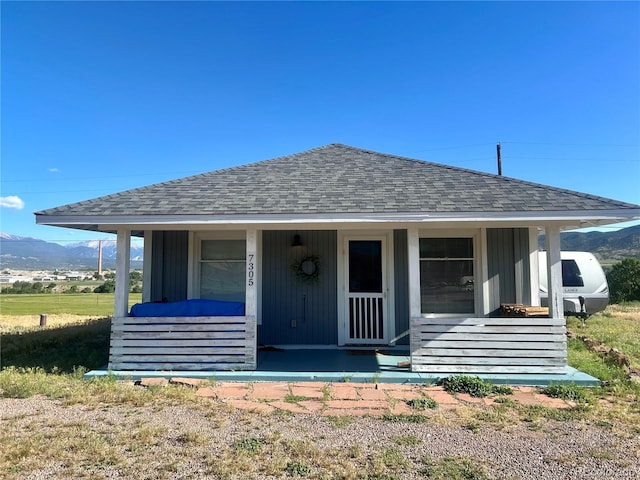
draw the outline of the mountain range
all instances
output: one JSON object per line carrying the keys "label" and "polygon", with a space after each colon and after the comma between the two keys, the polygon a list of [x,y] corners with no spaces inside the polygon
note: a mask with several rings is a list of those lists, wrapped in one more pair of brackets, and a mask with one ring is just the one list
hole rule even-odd
{"label": "mountain range", "polygon": [[[604,231],[606,232],[594,231],[585,233],[579,232],[567,232],[561,233],[561,249],[565,251],[585,251],[593,253],[603,265],[615,263],[625,258],[640,258],[640,224],[615,231]],[[544,235],[539,236],[539,248],[544,248]]]}
{"label": "mountain range", "polygon": [[[33,238],[18,236],[0,232],[0,269],[29,270],[97,270],[99,241],[93,241],[70,244],[65,246]],[[625,258],[640,258],[640,225],[638,225],[611,232],[566,232],[561,234],[561,248],[566,251],[587,251],[592,253],[604,264],[617,262]],[[103,269],[115,269],[116,247],[116,240],[102,240]],[[142,268],[143,247],[132,243],[131,250],[131,268]],[[544,236],[539,236],[539,247],[544,248]]]}
{"label": "mountain range", "polygon": [[[0,232],[0,269],[29,270],[89,270],[98,271],[98,260],[99,240],[63,245],[29,237],[23,237]],[[115,269],[116,249],[116,240],[102,240],[102,269]],[[132,243],[131,248],[131,268],[142,268],[143,252],[143,247]]]}

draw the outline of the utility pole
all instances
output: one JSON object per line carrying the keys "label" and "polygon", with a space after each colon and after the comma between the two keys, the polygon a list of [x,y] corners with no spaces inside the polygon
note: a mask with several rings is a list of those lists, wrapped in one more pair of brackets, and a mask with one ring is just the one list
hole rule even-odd
{"label": "utility pole", "polygon": [[101,277],[102,277],[102,251],[103,241],[101,240],[99,240],[98,259],[98,276]]}
{"label": "utility pole", "polygon": [[498,174],[500,176],[502,176],[502,172],[501,155],[501,144],[498,142],[496,146],[497,154]]}

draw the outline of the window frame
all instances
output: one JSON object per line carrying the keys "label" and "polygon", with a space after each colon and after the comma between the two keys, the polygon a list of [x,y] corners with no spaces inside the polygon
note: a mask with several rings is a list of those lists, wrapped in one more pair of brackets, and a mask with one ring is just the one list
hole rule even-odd
{"label": "window frame", "polygon": [[[245,265],[244,271],[246,272],[246,232],[242,231],[226,231],[222,232],[199,232],[191,233],[189,264],[190,271],[188,289],[188,298],[201,299],[201,267],[203,262],[202,257],[202,242],[213,240],[236,240],[245,242],[245,256],[242,261]],[[235,260],[240,264],[241,260]],[[244,283],[246,296],[246,282],[245,285]]]}
{"label": "window frame", "polygon": [[450,230],[446,229],[441,231],[427,230],[418,230],[418,271],[420,284],[416,287],[421,291],[422,285],[422,281],[420,272],[422,260],[427,259],[420,256],[420,240],[427,238],[467,238],[472,240],[472,259],[474,288],[473,291],[473,312],[463,313],[454,313],[422,312],[422,300],[420,295],[420,315],[424,318],[453,318],[468,317],[472,318],[480,316],[483,309],[482,304],[483,293],[484,287],[482,279],[481,258],[482,251],[481,238],[481,232],[477,230]]}

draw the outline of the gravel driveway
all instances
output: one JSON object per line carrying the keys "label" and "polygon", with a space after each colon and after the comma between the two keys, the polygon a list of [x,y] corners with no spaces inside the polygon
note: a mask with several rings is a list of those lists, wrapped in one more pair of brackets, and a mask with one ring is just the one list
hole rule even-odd
{"label": "gravel driveway", "polygon": [[77,478],[178,479],[221,478],[408,478],[456,478],[444,470],[452,461],[461,473],[458,478],[497,479],[640,479],[640,433],[617,433],[609,424],[595,425],[577,421],[560,422],[548,420],[541,424],[529,425],[521,423],[498,430],[487,423],[471,429],[463,422],[429,421],[425,423],[395,422],[377,418],[328,418],[313,414],[260,414],[236,410],[214,401],[205,401],[192,405],[66,405],[41,396],[26,399],[0,399],[0,477],[10,479]]}

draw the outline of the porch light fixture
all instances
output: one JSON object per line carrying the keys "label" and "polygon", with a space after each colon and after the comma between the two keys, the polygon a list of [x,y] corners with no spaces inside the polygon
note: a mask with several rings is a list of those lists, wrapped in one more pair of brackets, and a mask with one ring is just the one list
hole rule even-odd
{"label": "porch light fixture", "polygon": [[302,247],[303,245],[301,238],[299,234],[295,234],[291,245],[293,247]]}

